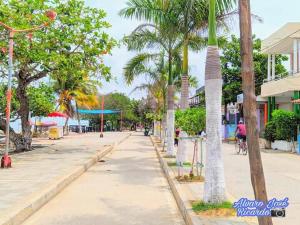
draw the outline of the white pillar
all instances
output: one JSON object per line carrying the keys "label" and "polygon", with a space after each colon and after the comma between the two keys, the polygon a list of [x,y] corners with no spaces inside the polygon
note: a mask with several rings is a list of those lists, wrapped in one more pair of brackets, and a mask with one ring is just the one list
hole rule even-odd
{"label": "white pillar", "polygon": [[269,82],[271,79],[271,56],[272,55],[268,54],[268,63],[267,78]]}
{"label": "white pillar", "polygon": [[[178,148],[176,157],[177,163],[178,164],[180,165],[180,163],[183,164],[183,163],[188,161],[188,145],[189,141],[186,139],[179,139]],[[187,138],[188,136],[188,134],[184,131],[180,131],[179,137],[182,138]]]}
{"label": "white pillar", "polygon": [[293,57],[294,55],[293,60],[294,58],[293,62],[294,62],[293,68],[293,72],[294,74],[297,73],[298,69],[297,67],[299,66],[297,66],[298,62],[298,41],[295,39],[293,43]]}
{"label": "white pillar", "polygon": [[276,63],[275,62],[275,54],[273,54],[272,57],[272,80],[275,80],[275,73],[276,75],[275,67]]}
{"label": "white pillar", "polygon": [[294,66],[293,61],[294,61],[293,56],[293,51],[290,55],[290,71],[289,69],[290,73],[289,75],[292,75],[293,73],[293,64]]}

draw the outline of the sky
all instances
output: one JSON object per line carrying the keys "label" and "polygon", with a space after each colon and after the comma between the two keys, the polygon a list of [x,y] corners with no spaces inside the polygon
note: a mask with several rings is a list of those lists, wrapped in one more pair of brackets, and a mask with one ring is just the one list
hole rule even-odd
{"label": "sky", "polygon": [[[299,11],[300,5],[300,0],[251,0],[251,10],[253,14],[257,15],[263,19],[263,22],[253,21],[252,29],[254,34],[259,38],[264,39],[288,22],[300,22],[300,15]],[[114,80],[108,83],[104,82],[100,91],[103,93],[120,92],[130,95],[130,97],[138,99],[146,95],[146,93],[141,91],[136,91],[131,93],[135,86],[137,86],[145,81],[143,77],[141,77],[134,82],[131,86],[126,85],[122,75],[124,65],[136,54],[133,52],[128,52],[125,46],[121,45],[120,48],[115,48],[112,53],[112,56],[105,56],[105,63],[112,68],[111,69],[112,74],[115,78]],[[140,22],[135,20],[121,18],[118,14],[120,10],[126,6],[126,0],[85,0],[87,5],[105,10],[107,14],[106,20],[113,26],[106,31],[115,39],[120,40],[126,35],[130,34]],[[199,86],[204,85],[204,73],[206,52],[205,50],[199,53],[190,53],[190,74],[196,76],[199,81]],[[232,24],[232,34],[239,35],[238,20]],[[192,89],[190,95],[193,95],[194,91]]]}

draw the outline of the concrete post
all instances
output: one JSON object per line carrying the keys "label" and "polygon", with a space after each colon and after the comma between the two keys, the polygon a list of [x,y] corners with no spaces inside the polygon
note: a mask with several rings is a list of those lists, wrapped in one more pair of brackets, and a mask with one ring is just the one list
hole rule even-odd
{"label": "concrete post", "polygon": [[297,73],[298,71],[298,57],[299,59],[298,54],[298,40],[295,39],[293,42],[293,74]]}
{"label": "concrete post", "polygon": [[273,54],[272,57],[272,80],[275,80],[276,71],[275,70],[275,64],[276,66],[275,59],[275,54]]}
{"label": "concrete post", "polygon": [[268,65],[267,78],[269,82],[271,79],[271,56],[272,55],[268,54]]}

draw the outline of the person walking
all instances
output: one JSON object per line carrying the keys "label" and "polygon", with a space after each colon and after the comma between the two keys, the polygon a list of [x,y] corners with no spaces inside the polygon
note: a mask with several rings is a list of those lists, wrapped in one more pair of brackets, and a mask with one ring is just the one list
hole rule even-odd
{"label": "person walking", "polygon": [[175,131],[175,136],[174,145],[178,147],[179,137],[180,131],[181,130],[177,127]]}

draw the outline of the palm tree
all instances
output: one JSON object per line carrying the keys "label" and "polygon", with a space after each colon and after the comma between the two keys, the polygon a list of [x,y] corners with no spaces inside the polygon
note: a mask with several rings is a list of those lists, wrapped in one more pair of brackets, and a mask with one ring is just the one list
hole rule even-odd
{"label": "palm tree", "polygon": [[[264,175],[262,162],[260,153],[258,133],[256,123],[257,123],[255,90],[254,79],[253,54],[252,33],[251,23],[250,6],[250,0],[239,0],[240,24],[241,53],[242,59],[242,75],[244,98],[244,114],[246,123],[247,135],[247,139],[249,151],[249,156],[251,176],[251,180],[256,200],[267,202],[268,200],[267,195]],[[260,225],[272,225],[272,217],[258,217],[258,221]]]}
{"label": "palm tree", "polygon": [[177,65],[174,62],[178,61],[179,51],[182,44],[180,36],[174,31],[174,32],[169,29],[167,24],[160,23],[160,25],[148,24],[143,24],[134,30],[131,35],[127,36],[125,39],[129,50],[138,50],[140,51],[145,48],[152,48],[154,47],[162,49],[168,61],[168,74],[167,111],[167,143],[168,141],[167,154],[170,155],[174,155],[174,125],[175,121],[174,104],[174,80],[173,71]]}
{"label": "palm tree", "polygon": [[[80,117],[78,110],[79,107],[88,109],[97,107],[99,105],[97,95],[96,97],[97,91],[97,82],[88,79],[86,75],[82,76],[69,76],[67,80],[63,77],[56,77],[54,85],[54,89],[59,96],[58,101],[58,107],[60,111],[65,113],[68,117],[65,124],[64,129],[68,133],[67,125],[69,118],[73,118],[76,114],[79,126],[79,133],[83,132],[82,131]],[[75,109],[71,102],[75,101]]]}
{"label": "palm tree", "polygon": [[[188,73],[188,68],[189,62],[188,58],[189,54],[189,50],[198,51],[203,50],[207,45],[207,39],[206,35],[208,28],[209,8],[206,0],[176,0],[172,1],[173,5],[171,13],[176,14],[173,16],[169,16],[175,19],[174,23],[177,28],[179,33],[183,34],[183,67],[182,74],[181,103],[181,109],[185,109],[189,107],[188,104],[188,90],[189,86]],[[237,13],[236,10],[229,12],[227,8],[221,9],[216,12],[216,18],[217,28],[225,29],[227,28],[226,19],[232,15]]]}
{"label": "palm tree", "polygon": [[145,76],[146,79],[148,79],[147,82],[143,83],[132,90],[132,92],[139,90],[147,90],[149,97],[153,98],[155,102],[155,113],[159,114],[164,113],[166,109],[166,104],[167,82],[168,78],[167,73],[167,68],[165,64],[164,55],[163,53],[159,54],[154,54],[140,53],[131,59],[126,65],[124,69],[124,77],[128,84],[131,84],[133,80],[139,76]]}
{"label": "palm tree", "polygon": [[[204,188],[204,202],[217,203],[223,202],[226,198],[225,191],[225,182],[221,146],[222,146],[221,139],[221,120],[222,82],[221,69],[216,30],[216,0],[209,0],[209,34],[206,63],[205,72],[205,88],[206,110],[206,131],[207,135],[206,148],[207,153],[206,158],[205,183]],[[217,0],[217,10],[222,11],[232,7],[234,1],[226,0]]]}
{"label": "palm tree", "polygon": [[[208,28],[209,8],[206,0],[173,0],[173,10],[170,12],[176,15],[171,18],[175,18],[174,25],[175,23],[179,33],[183,34],[183,55],[181,93],[180,108],[184,110],[189,107],[188,101],[189,95],[189,81],[188,77],[189,59],[189,50],[198,51],[203,50],[207,45],[207,39],[206,35]],[[236,11],[229,12],[222,10],[218,10],[216,15],[217,27],[221,29],[227,28],[226,19],[231,15],[236,13]],[[186,147],[187,145],[187,140],[181,140],[182,143],[179,145],[178,152],[180,152],[178,159],[178,163],[186,161],[187,155],[187,151]],[[184,136],[187,135],[183,130],[180,134]]]}

